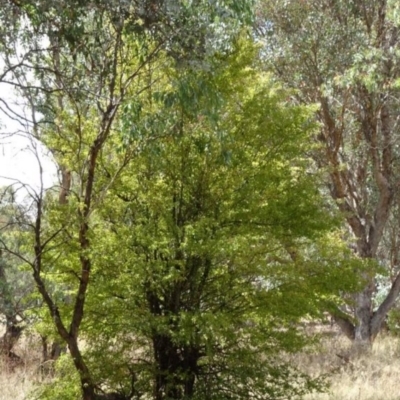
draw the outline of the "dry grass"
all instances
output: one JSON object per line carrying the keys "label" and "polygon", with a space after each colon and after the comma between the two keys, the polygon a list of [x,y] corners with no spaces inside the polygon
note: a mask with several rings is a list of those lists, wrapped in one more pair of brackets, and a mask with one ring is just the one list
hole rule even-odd
{"label": "dry grass", "polygon": [[23,400],[27,399],[29,392],[47,377],[41,376],[40,369],[40,344],[38,338],[34,337],[30,337],[28,338],[23,338],[15,349],[15,353],[20,357],[20,362],[11,362],[5,359],[0,359],[0,400]]}
{"label": "dry grass", "polygon": [[399,388],[400,380],[400,338],[393,337],[388,335],[377,338],[370,353],[351,356],[350,342],[341,335],[324,339],[320,347],[315,351],[299,356],[296,361],[302,369],[314,375],[329,374],[330,390],[326,393],[314,393],[304,397],[303,400],[400,400]]}
{"label": "dry grass", "polygon": [[23,368],[24,369],[19,368],[11,372],[6,364],[6,367],[2,361],[0,366],[1,370],[0,377],[0,400],[22,400],[26,399],[29,392],[33,389],[34,381],[32,374],[32,370]]}
{"label": "dry grass", "polygon": [[[329,392],[325,393],[316,393],[306,396],[301,400],[400,400],[399,388],[400,382],[400,338],[389,336],[378,337],[370,354],[349,357],[350,351],[350,342],[341,335],[336,335],[324,338],[318,348],[294,357],[292,361],[297,363],[301,369],[314,375],[329,374],[329,380],[331,384]],[[46,378],[40,375],[40,344],[38,338],[23,338],[15,352],[21,357],[22,362],[17,365],[12,365],[0,359],[0,400],[25,400],[31,390],[38,386]]]}

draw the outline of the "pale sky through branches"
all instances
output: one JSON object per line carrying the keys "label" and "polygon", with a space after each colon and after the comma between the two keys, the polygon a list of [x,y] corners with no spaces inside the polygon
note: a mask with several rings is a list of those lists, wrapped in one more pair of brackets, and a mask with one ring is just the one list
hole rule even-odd
{"label": "pale sky through branches", "polygon": [[[31,137],[21,123],[17,121],[17,117],[12,116],[10,109],[19,114],[23,114],[24,110],[18,102],[17,96],[12,87],[8,84],[0,82],[0,186],[7,186],[15,182],[16,183],[27,185],[31,188],[36,191],[40,188],[41,183],[40,174],[40,164],[42,165],[43,171],[43,184],[44,188],[49,188],[57,182],[57,175],[56,168],[47,149],[37,141]],[[21,191],[17,197],[22,198],[26,192]]]}

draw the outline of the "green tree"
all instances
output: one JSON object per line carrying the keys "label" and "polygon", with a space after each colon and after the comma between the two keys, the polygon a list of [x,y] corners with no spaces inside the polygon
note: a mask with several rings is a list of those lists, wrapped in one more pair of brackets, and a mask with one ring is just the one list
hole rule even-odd
{"label": "green tree", "polygon": [[[98,179],[115,175],[124,161],[124,147],[136,155],[116,178],[93,218],[91,256],[93,263],[91,288],[87,296],[85,318],[81,329],[87,348],[85,359],[98,388],[111,388],[123,398],[130,395],[134,398],[149,397],[156,399],[243,399],[252,396],[262,399],[286,398],[320,388],[318,383],[281,361],[280,353],[298,351],[308,341],[296,327],[301,318],[319,314],[320,303],[334,298],[349,272],[358,266],[346,250],[324,235],[334,222],[327,216],[313,176],[309,171],[313,164],[308,155],[312,130],[310,109],[286,105],[287,93],[272,85],[267,75],[257,72],[254,61],[254,48],[241,44],[234,55],[214,65],[213,72],[162,70],[151,93],[147,92],[127,103],[122,118],[123,136],[114,136],[106,150]],[[65,271],[77,268],[73,247],[68,249],[70,256],[57,267]],[[66,386],[64,380],[48,389],[41,396],[53,397]],[[350,278],[346,290],[354,287]]]}

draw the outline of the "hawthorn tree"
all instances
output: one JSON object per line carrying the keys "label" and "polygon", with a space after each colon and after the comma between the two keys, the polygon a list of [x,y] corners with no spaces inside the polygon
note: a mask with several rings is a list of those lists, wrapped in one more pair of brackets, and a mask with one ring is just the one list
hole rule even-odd
{"label": "hawthorn tree", "polygon": [[[121,119],[122,135],[115,135],[107,145],[99,167],[98,180],[113,176],[124,161],[124,149],[129,149],[135,156],[119,174],[93,216],[91,256],[94,261],[81,335],[86,344],[85,359],[98,389],[113,388],[121,397],[165,399],[243,399],[253,395],[263,400],[294,396],[321,387],[320,382],[311,379],[281,360],[280,353],[298,351],[308,341],[296,327],[301,318],[319,314],[320,304],[337,297],[337,291],[358,265],[346,249],[332,240],[333,221],[326,216],[315,176],[308,173],[313,164],[307,154],[313,129],[310,110],[286,104],[287,93],[271,84],[267,75],[257,71],[254,46],[239,42],[231,56],[215,62],[211,71],[197,70],[176,71],[170,68],[158,69],[150,65],[147,73],[158,79],[151,92],[145,92],[126,103]],[[74,398],[78,390],[77,377],[72,374],[68,385],[64,378],[41,392],[41,398]],[[58,264],[61,271],[76,270],[77,264],[74,247],[68,247],[69,256]],[[354,288],[353,280],[347,279],[347,290]],[[68,375],[68,365],[63,364],[63,376]]]}

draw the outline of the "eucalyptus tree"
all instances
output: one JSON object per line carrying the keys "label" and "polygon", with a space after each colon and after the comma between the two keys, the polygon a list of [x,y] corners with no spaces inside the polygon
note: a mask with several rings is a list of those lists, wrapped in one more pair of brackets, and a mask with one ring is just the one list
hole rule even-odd
{"label": "eucalyptus tree", "polygon": [[[385,238],[389,233],[388,223],[398,225],[392,208],[398,201],[399,168],[398,163],[399,129],[397,107],[400,92],[396,83],[400,75],[399,42],[399,24],[394,17],[398,11],[398,3],[384,0],[350,1],[288,1],[282,2],[265,0],[259,3],[262,18],[259,31],[265,40],[264,56],[266,65],[288,86],[296,90],[292,100],[306,104],[314,103],[318,105],[317,117],[320,124],[320,132],[314,139],[321,144],[321,150],[315,157],[326,174],[329,193],[343,215],[349,232],[348,244],[359,257],[372,260],[387,270],[391,264],[387,254],[396,251],[394,247],[384,248]],[[375,305],[377,268],[372,266],[370,271],[360,275],[360,280],[364,282],[364,289],[355,296],[347,296],[352,314],[332,304],[330,311],[347,336],[359,343],[371,343],[378,333],[387,313],[393,306],[400,291],[400,277],[397,264],[392,263],[390,289],[380,303]]]}

